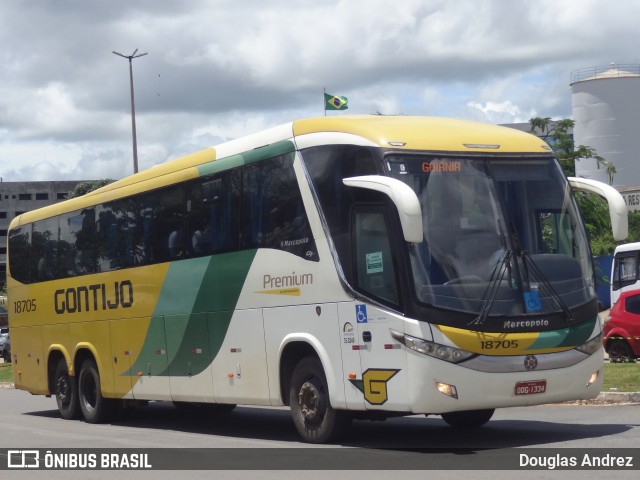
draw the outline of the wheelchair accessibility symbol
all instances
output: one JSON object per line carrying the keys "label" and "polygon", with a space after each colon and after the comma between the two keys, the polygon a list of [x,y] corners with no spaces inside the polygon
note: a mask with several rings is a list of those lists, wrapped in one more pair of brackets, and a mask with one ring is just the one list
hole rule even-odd
{"label": "wheelchair accessibility symbol", "polygon": [[357,323],[367,323],[368,321],[366,307],[366,305],[362,304],[358,304],[354,307],[356,307],[356,315]]}
{"label": "wheelchair accessibility symbol", "polygon": [[541,302],[539,292],[535,290],[527,292],[524,292],[524,296],[526,307],[527,312],[537,312],[542,310]]}

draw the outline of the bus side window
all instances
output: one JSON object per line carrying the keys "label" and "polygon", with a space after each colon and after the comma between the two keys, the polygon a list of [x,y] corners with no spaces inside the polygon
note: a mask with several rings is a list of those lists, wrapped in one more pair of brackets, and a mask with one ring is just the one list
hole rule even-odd
{"label": "bus side window", "polygon": [[33,226],[31,260],[33,263],[31,269],[33,281],[43,281],[55,279],[58,275],[58,238],[59,234],[58,227],[58,217],[51,218],[35,222]]}
{"label": "bus side window", "polygon": [[185,240],[188,256],[195,257],[238,250],[239,211],[240,207],[240,175],[238,169],[228,171],[190,181],[187,187],[187,223]]}
{"label": "bus side window", "polygon": [[633,256],[622,256],[614,258],[614,265],[615,265],[612,282],[613,290],[617,290],[625,286],[635,283],[638,277],[638,265],[637,258],[634,254]]}
{"label": "bus side window", "polygon": [[137,219],[136,264],[154,264],[176,259],[183,258],[184,201],[184,186],[180,184],[145,193],[137,197],[139,213]]}
{"label": "bus side window", "polygon": [[10,263],[10,275],[19,282],[27,284],[32,282],[31,273],[31,237],[32,225],[30,224],[11,230],[8,241],[9,241]]}
{"label": "bus side window", "polygon": [[96,206],[96,229],[97,271],[102,272],[111,271],[134,266],[135,233],[136,227],[133,199],[129,198],[110,202]]}
{"label": "bus side window", "polygon": [[258,162],[246,166],[243,173],[243,206],[241,228],[242,248],[269,248],[282,250],[314,262],[318,260],[317,251],[293,167],[293,160],[290,153]]}
{"label": "bus side window", "polygon": [[59,224],[60,230],[60,237],[58,249],[59,277],[61,278],[95,272],[95,265],[96,261],[94,237],[95,219],[93,208],[87,208],[80,211],[73,212],[60,216]]}

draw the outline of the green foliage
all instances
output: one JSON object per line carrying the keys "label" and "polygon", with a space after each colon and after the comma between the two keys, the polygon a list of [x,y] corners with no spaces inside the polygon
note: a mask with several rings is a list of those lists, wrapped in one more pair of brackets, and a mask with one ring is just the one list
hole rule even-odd
{"label": "green foliage", "polygon": [[84,195],[92,191],[102,187],[115,181],[111,179],[104,179],[101,180],[82,182],[76,185],[76,186],[72,191],[67,194],[66,199],[70,199]]}
{"label": "green foliage", "polygon": [[576,192],[576,200],[581,213],[585,222],[585,226],[589,235],[590,243],[593,255],[598,256],[603,256],[610,255],[615,248],[616,243],[613,239],[607,202],[597,195],[580,192]]}
{"label": "green foliage", "polygon": [[553,123],[549,117],[534,117],[529,120],[530,126],[530,131],[538,133],[553,149],[564,171],[567,176],[575,176],[575,162],[581,159],[591,158],[595,160],[598,168],[605,167],[610,184],[612,184],[616,171],[615,166],[598,154],[594,148],[582,145],[575,146],[573,139],[569,132],[575,125],[575,121],[567,118],[558,120]]}
{"label": "green foliage", "polygon": [[0,364],[0,383],[12,383],[13,381],[13,375],[12,364],[6,363],[2,363],[4,364]]}
{"label": "green foliage", "polygon": [[[573,139],[569,132],[575,125],[574,120],[565,118],[554,122],[548,117],[534,117],[530,119],[530,132],[537,134],[551,146],[563,170],[567,176],[575,176],[575,163],[581,159],[590,158],[596,161],[598,168],[605,167],[610,185],[612,184],[616,171],[615,166],[598,154],[594,148],[582,145],[575,146]],[[577,192],[576,197],[579,208],[585,222],[587,231],[589,235],[592,252],[595,256],[611,255],[617,243],[613,240],[607,203],[597,195]],[[640,239],[640,214],[637,218],[635,237],[631,232],[631,217],[630,221],[630,236],[625,242],[635,241],[636,238]]]}

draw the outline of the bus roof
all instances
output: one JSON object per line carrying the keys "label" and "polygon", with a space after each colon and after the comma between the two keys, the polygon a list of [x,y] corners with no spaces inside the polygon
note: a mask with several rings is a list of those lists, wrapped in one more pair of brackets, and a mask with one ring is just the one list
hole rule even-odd
{"label": "bus roof", "polygon": [[640,251],[640,242],[633,242],[629,243],[623,244],[616,246],[614,253],[614,255],[618,253],[634,251]]}
{"label": "bus roof", "polygon": [[544,141],[534,135],[511,128],[466,120],[436,117],[364,115],[310,118],[293,122],[294,136],[320,132],[340,132],[359,136],[368,139],[380,147],[432,151],[462,152],[537,153],[548,154],[552,151]]}
{"label": "bus roof", "polygon": [[82,196],[23,214],[12,221],[10,228],[42,218],[46,218],[170,184],[199,177],[198,166],[224,158],[241,154],[287,140],[295,141],[316,134],[332,134],[336,139],[336,143],[345,143],[345,138],[356,141],[359,136],[362,145],[374,145],[401,150],[421,150],[435,152],[522,154],[551,154],[551,148],[538,137],[515,129],[465,120],[435,117],[367,115],[343,115],[298,120],[215,146],[153,167],[122,179]]}

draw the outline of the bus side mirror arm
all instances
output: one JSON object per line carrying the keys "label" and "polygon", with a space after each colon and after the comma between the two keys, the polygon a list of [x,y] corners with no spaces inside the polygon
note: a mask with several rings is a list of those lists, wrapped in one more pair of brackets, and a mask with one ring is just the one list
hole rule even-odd
{"label": "bus side mirror arm", "polygon": [[590,193],[594,193],[605,199],[608,204],[612,228],[613,237],[615,241],[624,240],[628,235],[628,210],[625,202],[621,194],[614,188],[604,183],[595,180],[573,177],[569,177],[568,180],[571,187],[575,190]]}
{"label": "bus side mirror arm", "polygon": [[422,212],[419,200],[415,192],[407,185],[401,181],[393,178],[375,175],[344,178],[343,182],[346,186],[377,191],[386,194],[391,200],[397,209],[400,219],[404,238],[407,242],[416,243],[422,242],[424,237],[423,229]]}

